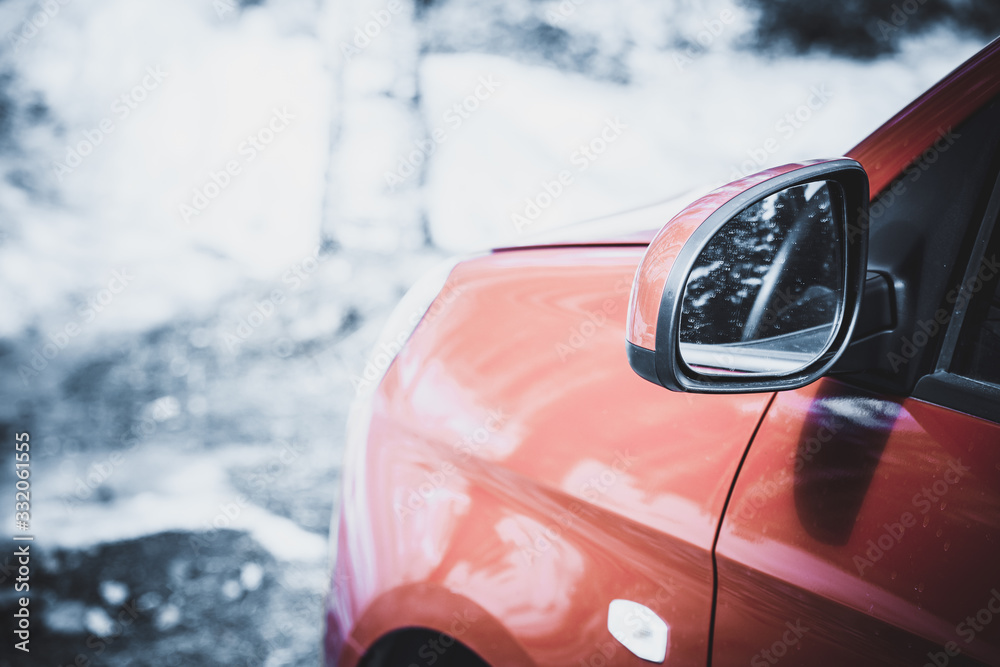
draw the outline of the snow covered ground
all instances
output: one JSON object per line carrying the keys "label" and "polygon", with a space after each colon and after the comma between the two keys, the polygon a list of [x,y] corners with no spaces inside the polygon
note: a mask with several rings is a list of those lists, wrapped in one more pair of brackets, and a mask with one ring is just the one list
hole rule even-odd
{"label": "snow covered ground", "polygon": [[[983,44],[939,30],[905,42],[899,54],[872,61],[763,55],[743,47],[755,15],[743,6],[725,1],[579,0],[320,1],[128,0],[7,0],[0,7],[0,304],[0,437],[30,431],[32,447],[33,619],[32,657],[0,655],[0,664],[69,664],[82,655],[93,664],[316,664],[326,580],[326,541],[352,387],[392,306],[422,272],[450,253],[519,242],[568,224],[652,203],[784,161],[840,154]],[[0,608],[15,604],[7,564],[0,555]],[[3,464],[0,482],[12,489],[12,466]],[[8,536],[13,506],[0,508]]]}

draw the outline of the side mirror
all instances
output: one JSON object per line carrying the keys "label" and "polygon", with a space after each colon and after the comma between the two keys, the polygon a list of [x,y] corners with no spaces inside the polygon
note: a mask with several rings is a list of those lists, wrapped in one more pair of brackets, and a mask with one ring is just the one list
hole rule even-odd
{"label": "side mirror", "polygon": [[643,378],[672,390],[711,393],[761,392],[800,388],[824,375],[846,349],[854,329],[866,277],[868,177],[860,164],[848,158],[776,167],[724,186],[694,202],[672,219],[654,237],[637,270],[631,293],[626,332],[630,366]]}

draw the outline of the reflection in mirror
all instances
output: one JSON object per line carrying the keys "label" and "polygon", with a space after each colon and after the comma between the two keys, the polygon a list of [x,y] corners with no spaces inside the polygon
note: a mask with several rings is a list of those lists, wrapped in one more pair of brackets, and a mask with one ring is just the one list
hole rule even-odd
{"label": "reflection in mirror", "polygon": [[839,185],[829,180],[790,187],[751,205],[727,222],[709,241],[696,260],[684,289],[680,333],[680,352],[685,363],[703,374],[755,373],[780,374],[796,372],[812,363],[826,351],[840,322],[845,297],[842,216],[836,214],[840,198]]}

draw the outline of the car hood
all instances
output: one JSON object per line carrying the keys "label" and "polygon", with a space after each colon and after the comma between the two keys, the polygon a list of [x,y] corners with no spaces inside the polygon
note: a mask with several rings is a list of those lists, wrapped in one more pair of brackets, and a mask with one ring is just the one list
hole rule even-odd
{"label": "car hood", "polygon": [[496,248],[496,250],[506,250],[539,247],[589,246],[604,245],[648,245],[658,230],[686,206],[712,190],[717,184],[690,189],[663,201],[623,212],[582,221],[555,229],[542,231],[525,236],[522,242]]}

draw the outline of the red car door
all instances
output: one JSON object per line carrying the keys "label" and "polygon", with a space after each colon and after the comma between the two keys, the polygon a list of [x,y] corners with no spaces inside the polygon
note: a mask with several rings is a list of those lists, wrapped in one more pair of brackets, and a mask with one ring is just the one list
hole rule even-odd
{"label": "red car door", "polygon": [[[921,250],[896,228],[892,239],[872,226],[872,250],[877,270],[879,257],[906,254],[897,261],[938,269],[943,265],[956,282],[910,281],[906,295],[937,290],[930,316],[913,316],[913,303],[897,303],[897,315],[909,322],[893,351],[872,363],[884,371],[848,374],[843,380],[825,379],[796,391],[780,393],[769,408],[739,472],[716,543],[717,593],[711,663],[722,665],[929,665],[1000,664],[1000,280],[1000,232],[996,226],[1000,202],[996,134],[978,136],[1000,118],[996,101],[974,128],[961,129],[971,141],[921,184],[922,197],[968,198],[968,207],[934,217],[925,223],[938,234],[948,227],[955,240],[953,255],[942,243],[930,243]],[[915,379],[902,398],[879,388],[909,374]],[[946,183],[979,188],[964,194]],[[898,201],[911,195],[902,188]]]}
{"label": "red car door", "polygon": [[1000,664],[1000,425],[913,398],[898,402],[827,379],[804,389],[779,395],[768,412],[741,471],[719,539],[716,558],[719,576],[712,663],[761,665],[967,664],[970,657],[988,664]]}

